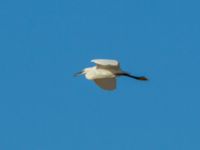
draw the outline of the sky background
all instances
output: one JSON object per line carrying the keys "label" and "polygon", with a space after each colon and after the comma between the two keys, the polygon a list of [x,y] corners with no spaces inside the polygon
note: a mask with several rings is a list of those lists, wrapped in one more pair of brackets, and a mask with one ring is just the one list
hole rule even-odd
{"label": "sky background", "polygon": [[[170,0],[164,1],[152,0],[44,0],[1,0],[0,5],[0,108],[0,150],[7,150],[139,150],[200,150],[200,144],[200,67],[200,21],[199,16],[200,12],[198,0]],[[93,83],[82,77],[74,79],[73,74],[81,69],[94,65],[89,61],[95,58],[108,58],[120,60],[123,69],[137,75],[145,75],[151,79],[147,82],[141,82],[127,78],[119,77],[117,90],[111,92],[102,90]]]}

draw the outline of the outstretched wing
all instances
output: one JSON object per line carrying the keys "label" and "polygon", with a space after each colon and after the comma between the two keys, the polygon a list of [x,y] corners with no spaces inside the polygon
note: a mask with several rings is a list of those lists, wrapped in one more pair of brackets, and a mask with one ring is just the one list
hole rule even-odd
{"label": "outstretched wing", "polygon": [[96,79],[94,80],[96,84],[100,87],[105,90],[114,90],[116,87],[116,79],[114,78],[105,78],[101,79]]}
{"label": "outstretched wing", "polygon": [[97,65],[97,68],[108,69],[108,68],[113,69],[119,69],[120,67],[120,65],[118,61],[109,59],[95,59],[90,61],[94,63]]}

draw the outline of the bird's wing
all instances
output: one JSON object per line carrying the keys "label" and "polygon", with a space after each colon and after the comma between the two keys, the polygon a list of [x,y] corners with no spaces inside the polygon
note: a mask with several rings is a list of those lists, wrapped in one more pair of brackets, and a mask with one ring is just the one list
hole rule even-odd
{"label": "bird's wing", "polygon": [[105,90],[114,90],[116,87],[116,79],[114,78],[105,78],[101,79],[96,79],[94,80],[96,84],[100,87]]}
{"label": "bird's wing", "polygon": [[94,59],[90,61],[96,64],[98,68],[102,68],[104,69],[107,68],[105,69],[109,68],[118,69],[120,66],[119,62],[115,60],[105,59]]}

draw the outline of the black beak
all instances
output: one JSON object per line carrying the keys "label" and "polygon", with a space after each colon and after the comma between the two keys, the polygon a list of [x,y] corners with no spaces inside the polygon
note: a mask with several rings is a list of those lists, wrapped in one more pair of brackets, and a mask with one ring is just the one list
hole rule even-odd
{"label": "black beak", "polygon": [[81,71],[76,73],[75,72],[74,77],[75,77],[79,76],[83,74],[83,71]]}

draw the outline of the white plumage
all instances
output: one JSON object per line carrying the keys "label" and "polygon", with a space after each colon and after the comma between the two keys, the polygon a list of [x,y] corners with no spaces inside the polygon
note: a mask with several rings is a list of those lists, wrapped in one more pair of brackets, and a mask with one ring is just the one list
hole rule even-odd
{"label": "white plumage", "polygon": [[99,86],[103,89],[108,90],[114,90],[116,87],[116,77],[121,76],[125,76],[133,78],[139,80],[147,80],[147,78],[142,76],[143,77],[139,77],[131,75],[129,73],[122,71],[120,67],[120,63],[116,60],[104,59],[94,59],[90,61],[94,63],[97,65],[89,68],[86,68],[82,71],[78,73],[74,74],[77,76],[78,75],[85,74],[85,76],[88,80],[92,80]]}

